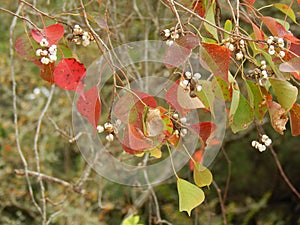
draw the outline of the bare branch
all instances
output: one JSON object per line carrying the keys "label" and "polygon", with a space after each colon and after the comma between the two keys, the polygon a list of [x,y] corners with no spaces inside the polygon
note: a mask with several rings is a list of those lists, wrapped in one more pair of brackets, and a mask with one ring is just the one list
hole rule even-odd
{"label": "bare branch", "polygon": [[[78,186],[72,184],[66,181],[47,175],[33,171],[27,170],[28,177],[29,176],[44,180],[42,181],[45,181],[58,184],[63,186],[67,188],[71,188],[74,192],[81,194],[84,194],[86,190],[78,188]],[[23,176],[25,175],[25,170],[17,169],[16,168],[15,173],[16,175]]]}
{"label": "bare branch", "polygon": [[13,35],[16,24],[17,19],[21,10],[23,6],[24,5],[20,4],[15,14],[16,16],[14,17],[10,26],[10,37],[9,41],[10,45],[10,71],[12,82],[13,107],[14,123],[15,134],[17,150],[22,162],[23,166],[25,172],[24,172],[29,192],[30,197],[33,204],[40,214],[42,215],[42,210],[41,208],[36,201],[34,197],[32,186],[27,172],[28,170],[28,166],[27,161],[23,153],[19,137],[18,118],[17,100],[17,96],[16,89],[17,85],[15,77],[14,62],[14,50]]}

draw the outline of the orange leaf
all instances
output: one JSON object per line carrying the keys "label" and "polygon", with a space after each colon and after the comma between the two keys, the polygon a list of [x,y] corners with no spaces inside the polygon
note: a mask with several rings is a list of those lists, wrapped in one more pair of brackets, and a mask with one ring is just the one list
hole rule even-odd
{"label": "orange leaf", "polygon": [[295,136],[300,135],[300,105],[296,103],[295,103],[291,109],[290,112],[290,117],[291,131],[293,136]]}

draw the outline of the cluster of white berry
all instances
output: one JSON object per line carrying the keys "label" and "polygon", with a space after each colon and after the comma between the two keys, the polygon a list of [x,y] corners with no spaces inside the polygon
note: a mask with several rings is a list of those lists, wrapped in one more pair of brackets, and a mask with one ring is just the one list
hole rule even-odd
{"label": "cluster of white berry", "polygon": [[267,69],[266,61],[264,60],[262,60],[259,67],[249,71],[247,77],[255,78],[258,82],[260,86],[265,86],[268,80],[271,75],[269,73]]}
{"label": "cluster of white berry", "polygon": [[261,137],[261,141],[262,143],[259,142],[255,140],[253,140],[251,144],[253,145],[251,146],[257,149],[261,152],[265,151],[267,147],[271,145],[272,141],[266,134],[263,134]]}
{"label": "cluster of white berry", "polygon": [[68,35],[67,39],[72,42],[73,42],[77,45],[83,45],[84,47],[88,46],[91,42],[92,41],[94,41],[94,39],[93,35],[89,32],[83,30],[80,26],[81,25],[76,24],[74,26],[72,34]]}
{"label": "cluster of white berry", "polygon": [[169,29],[164,29],[161,33],[161,35],[164,41],[166,41],[166,43],[169,47],[170,46],[174,43],[175,40],[179,38],[182,32],[181,29],[176,29],[173,27]]}
{"label": "cluster of white berry", "polygon": [[57,46],[54,44],[49,47],[49,42],[46,40],[48,39],[43,38],[39,43],[42,48],[37,49],[36,52],[36,56],[40,57],[40,62],[43,64],[47,65],[47,64],[55,62],[57,59]]}
{"label": "cluster of white berry", "polygon": [[182,137],[187,136],[185,135],[189,132],[188,131],[186,128],[182,128],[182,124],[183,125],[187,122],[187,118],[186,117],[182,117],[180,118],[178,113],[175,112],[174,114],[173,112],[172,119],[174,127],[174,130],[173,135],[175,135],[177,137],[181,136]]}
{"label": "cluster of white berry", "polygon": [[180,81],[180,86],[184,88],[185,91],[189,91],[189,96],[193,98],[197,96],[196,92],[200,92],[202,89],[202,85],[198,83],[199,79],[200,81],[201,75],[200,73],[196,73],[192,74],[190,71],[186,71],[184,75],[184,79]]}
{"label": "cluster of white berry", "polygon": [[235,39],[231,37],[229,37],[223,40],[222,39],[222,43],[224,43],[225,47],[227,47],[230,51],[235,53],[235,56],[236,60],[242,60],[244,58],[245,46],[246,43],[245,42],[243,39]]}
{"label": "cluster of white berry", "polygon": [[114,139],[115,135],[119,134],[118,133],[118,129],[121,123],[121,121],[117,119],[115,123],[116,124],[113,124],[109,122],[104,123],[103,127],[102,125],[98,125],[97,127],[97,131],[99,134],[105,131],[106,133],[106,139],[108,142],[112,142]]}
{"label": "cluster of white berry", "polygon": [[280,58],[284,58],[285,57],[285,53],[284,49],[285,45],[283,38],[276,37],[270,36],[269,36],[267,40],[268,48],[268,53],[271,55],[276,55],[280,57]]}

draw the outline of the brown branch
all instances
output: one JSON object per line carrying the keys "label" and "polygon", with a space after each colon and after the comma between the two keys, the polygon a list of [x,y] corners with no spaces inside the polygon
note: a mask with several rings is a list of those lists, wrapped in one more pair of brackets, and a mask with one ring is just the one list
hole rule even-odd
{"label": "brown branch", "polygon": [[[45,181],[58,184],[63,186],[67,188],[71,188],[74,192],[81,194],[84,194],[85,192],[85,190],[80,188],[78,188],[78,186],[72,184],[66,181],[47,175],[33,171],[27,170],[27,172],[28,176],[29,176],[42,179],[44,181]],[[25,176],[25,171],[22,169],[15,169],[15,174],[19,176]]]}
{"label": "brown branch", "polygon": [[27,22],[37,30],[40,32],[41,31],[35,24],[25,17],[15,13],[9,10],[5,9],[1,7],[0,6],[0,11],[6,12],[7,13],[15,17],[25,21]]}
{"label": "brown branch", "polygon": [[224,203],[225,203],[227,199],[227,195],[228,193],[229,187],[231,176],[231,161],[228,156],[224,148],[225,147],[222,147],[222,151],[227,162],[228,168],[228,172],[226,180],[226,185],[224,190],[223,199]]}
{"label": "brown branch", "polygon": [[215,181],[213,181],[213,185],[215,188],[216,189],[220,204],[221,208],[221,209],[223,220],[224,225],[227,225],[226,212],[226,211],[223,198],[222,197],[222,193],[221,193],[222,191],[221,190]]}
{"label": "brown branch", "polygon": [[300,199],[300,194],[290,181],[286,174],[285,173],[280,162],[278,158],[278,156],[274,149],[272,145],[270,146],[269,147],[275,161],[277,167],[283,179],[286,183],[292,192]]}

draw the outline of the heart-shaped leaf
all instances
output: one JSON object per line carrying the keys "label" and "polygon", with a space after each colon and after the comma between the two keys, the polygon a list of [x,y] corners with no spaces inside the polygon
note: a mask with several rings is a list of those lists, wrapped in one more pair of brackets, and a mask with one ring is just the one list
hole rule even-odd
{"label": "heart-shaped leaf", "polygon": [[193,209],[199,205],[204,201],[205,197],[204,193],[200,188],[193,184],[187,181],[180,178],[178,178],[177,181],[177,186],[179,198],[179,208],[180,212],[185,211],[187,212],[190,217],[191,213],[192,209]]}
{"label": "heart-shaped leaf", "polygon": [[290,111],[290,116],[291,132],[294,137],[295,136],[300,135],[300,105],[298,104],[294,104]]}
{"label": "heart-shaped leaf", "polygon": [[80,114],[94,127],[95,131],[100,117],[101,109],[101,103],[97,87],[95,86],[90,89],[80,96],[77,102],[77,109]]}
{"label": "heart-shaped leaf", "polygon": [[33,39],[39,43],[40,43],[43,38],[46,38],[50,46],[57,43],[63,36],[64,34],[64,27],[60,24],[54,24],[45,28],[40,31],[38,31],[34,29],[31,32]]}
{"label": "heart-shaped leaf", "polygon": [[219,77],[221,78],[228,83],[228,72],[230,64],[230,59],[231,53],[229,49],[223,46],[217,45],[219,44],[206,43],[202,43],[202,46],[200,50],[200,63],[202,64],[203,62],[208,66],[210,70],[214,75]]}
{"label": "heart-shaped leaf", "polygon": [[194,181],[197,186],[201,187],[208,186],[212,183],[213,179],[213,177],[211,171],[207,168],[201,164],[199,163],[198,162],[195,166],[193,174]]}
{"label": "heart-shaped leaf", "polygon": [[65,90],[74,90],[80,93],[82,93],[81,92],[83,88],[83,78],[86,74],[86,69],[84,65],[73,58],[63,58],[56,67],[53,74],[55,84]]}
{"label": "heart-shaped leaf", "polygon": [[277,98],[280,105],[287,111],[289,111],[297,100],[298,93],[298,89],[289,82],[285,80],[281,80],[276,78],[270,78],[269,80],[271,84],[274,91],[274,93]]}

